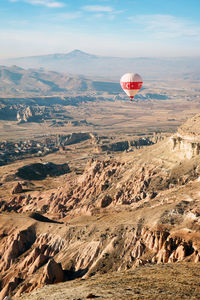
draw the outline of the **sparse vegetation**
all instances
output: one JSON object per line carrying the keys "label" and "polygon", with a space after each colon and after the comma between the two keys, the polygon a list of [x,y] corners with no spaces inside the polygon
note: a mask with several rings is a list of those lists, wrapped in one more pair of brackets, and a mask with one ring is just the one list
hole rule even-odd
{"label": "sparse vegetation", "polygon": [[[192,140],[191,145],[185,138],[187,134],[182,126],[182,136],[173,135],[173,139],[169,139],[170,134],[175,131],[178,124],[186,118],[186,110],[190,107],[191,115],[200,107],[193,98],[190,103],[185,100],[150,100],[146,102],[131,103],[111,98],[107,93],[102,103],[96,95],[95,102],[79,101],[80,97],[70,98],[74,105],[60,105],[61,98],[53,97],[51,105],[45,102],[48,98],[42,97],[44,107],[40,110],[42,118],[33,120],[33,110],[29,109],[22,117],[23,121],[0,120],[0,125],[4,130],[0,137],[1,152],[10,157],[0,169],[1,181],[0,189],[1,231],[0,248],[1,286],[5,286],[0,295],[21,295],[20,299],[42,299],[48,294],[50,299],[70,299],[74,297],[83,299],[89,295],[96,297],[109,299],[182,299],[186,298],[197,299],[199,266],[189,265],[200,260],[199,215],[199,168],[198,143],[198,139]],[[47,284],[65,281],[61,285],[46,287],[29,295],[22,295]],[[172,280],[174,273],[178,281]],[[151,92],[147,90],[144,98]],[[52,108],[45,110],[47,104]],[[192,266],[196,273],[192,273]]]}
{"label": "sparse vegetation", "polygon": [[50,300],[61,299],[86,299],[86,296],[91,292],[99,298],[96,299],[124,299],[122,300],[133,299],[199,299],[199,286],[200,266],[198,265],[178,263],[179,264],[157,265],[146,265],[124,272],[116,272],[103,275],[97,275],[85,280],[79,279],[72,282],[68,282],[52,286],[53,285],[45,287],[35,292],[28,296],[25,295],[15,299],[30,300],[45,300],[47,293]]}

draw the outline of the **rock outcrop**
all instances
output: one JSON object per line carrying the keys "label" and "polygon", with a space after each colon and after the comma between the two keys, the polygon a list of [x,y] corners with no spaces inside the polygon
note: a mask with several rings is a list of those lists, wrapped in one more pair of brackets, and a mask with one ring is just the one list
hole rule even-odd
{"label": "rock outcrop", "polygon": [[200,133],[199,126],[200,118],[200,114],[199,114],[194,116],[194,117],[190,119],[179,128],[177,134],[171,137],[171,149],[178,154],[181,159],[185,158],[190,159],[199,155],[200,153]]}
{"label": "rock outcrop", "polygon": [[24,108],[26,109],[22,111],[18,111],[17,114],[17,119],[18,123],[22,123],[26,122],[31,121],[34,119],[34,114],[31,108],[30,107],[29,105],[28,107]]}
{"label": "rock outcrop", "polygon": [[58,283],[63,281],[64,279],[64,273],[62,269],[61,264],[57,263],[52,259],[51,258],[45,267],[42,274],[40,280],[39,278],[39,283],[40,285]]}
{"label": "rock outcrop", "polygon": [[189,136],[181,135],[177,133],[177,134],[172,137],[171,138],[172,147],[172,151],[176,152],[180,157],[180,158],[184,159],[185,158],[190,159],[200,154],[200,137],[193,137]]}
{"label": "rock outcrop", "polygon": [[18,182],[16,186],[13,188],[12,193],[12,194],[16,194],[21,193],[23,192],[23,188],[21,184],[21,183]]}
{"label": "rock outcrop", "polygon": [[114,152],[127,151],[133,151],[133,149],[139,149],[145,146],[153,145],[154,143],[158,142],[159,138],[161,141],[162,137],[160,136],[155,135],[151,137],[136,138],[135,140],[130,140],[120,141],[112,143],[103,144],[99,143],[97,143],[97,147],[96,150],[97,152],[106,151],[110,152],[110,151]]}
{"label": "rock outcrop", "polygon": [[90,133],[73,133],[71,134],[66,136],[64,143],[65,146],[68,145],[79,143],[86,140],[91,139],[91,137]]}

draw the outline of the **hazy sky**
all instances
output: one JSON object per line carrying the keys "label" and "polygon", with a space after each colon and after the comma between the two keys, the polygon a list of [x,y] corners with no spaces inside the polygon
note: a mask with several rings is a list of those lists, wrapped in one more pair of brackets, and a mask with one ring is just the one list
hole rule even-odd
{"label": "hazy sky", "polygon": [[0,58],[15,57],[34,55],[57,53],[66,53],[76,49],[99,55],[128,57],[143,56],[193,56],[200,55],[200,0],[95,0],[0,0]]}

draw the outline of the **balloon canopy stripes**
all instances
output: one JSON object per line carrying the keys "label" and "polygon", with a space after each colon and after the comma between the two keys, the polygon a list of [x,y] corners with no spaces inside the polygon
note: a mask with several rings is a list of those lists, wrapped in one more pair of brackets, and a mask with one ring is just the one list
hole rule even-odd
{"label": "balloon canopy stripes", "polygon": [[129,73],[125,73],[121,78],[120,82],[121,86],[124,91],[130,98],[131,99],[133,99],[136,93],[141,89],[143,82],[141,76],[139,74]]}

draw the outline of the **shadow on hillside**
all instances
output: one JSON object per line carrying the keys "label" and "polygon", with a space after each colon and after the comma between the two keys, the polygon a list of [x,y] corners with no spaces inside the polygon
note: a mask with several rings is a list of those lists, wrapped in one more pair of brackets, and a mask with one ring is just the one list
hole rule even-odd
{"label": "shadow on hillside", "polygon": [[71,269],[70,270],[66,270],[64,271],[65,275],[65,281],[70,280],[72,280],[83,277],[88,271],[88,268],[82,269],[80,269],[76,271],[73,266],[72,268],[71,266]]}
{"label": "shadow on hillside", "polygon": [[52,220],[44,216],[37,212],[33,212],[29,214],[29,217],[35,220],[42,222],[52,223],[63,224],[63,222],[59,222],[59,221]]}

